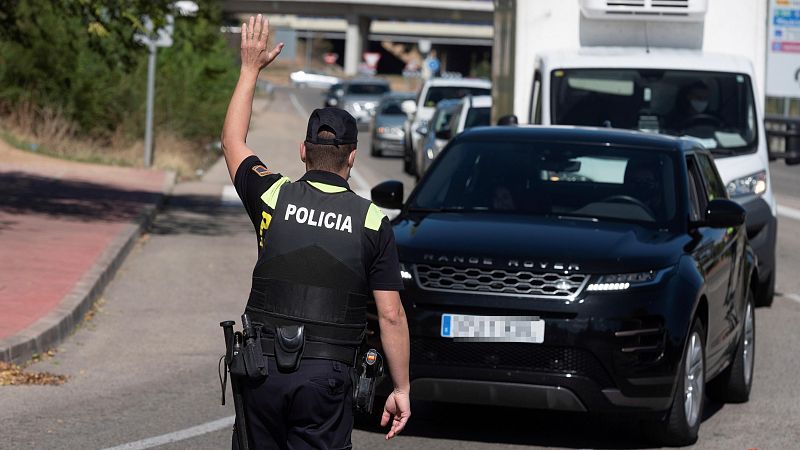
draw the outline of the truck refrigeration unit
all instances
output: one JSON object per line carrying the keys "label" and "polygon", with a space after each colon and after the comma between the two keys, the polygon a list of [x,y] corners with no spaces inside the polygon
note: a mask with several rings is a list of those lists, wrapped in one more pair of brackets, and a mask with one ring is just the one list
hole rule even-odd
{"label": "truck refrigeration unit", "polygon": [[513,112],[521,123],[613,127],[694,138],[711,151],[730,196],[747,210],[747,233],[758,258],[757,305],[771,305],[774,294],[776,257],[777,205],[770,180],[767,141],[763,124],[767,2],[748,0],[547,0],[530,1],[496,0],[493,74],[494,118]]}

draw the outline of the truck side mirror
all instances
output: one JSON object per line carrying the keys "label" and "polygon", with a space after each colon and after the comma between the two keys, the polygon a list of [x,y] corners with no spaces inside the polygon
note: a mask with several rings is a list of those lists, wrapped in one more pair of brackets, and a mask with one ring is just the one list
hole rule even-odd
{"label": "truck side mirror", "polygon": [[379,184],[371,189],[371,199],[377,206],[389,209],[401,209],[403,204],[403,186],[402,182],[394,180],[390,180]]}
{"label": "truck side mirror", "polygon": [[518,125],[518,119],[516,115],[510,114],[512,115],[505,115],[499,118],[497,122],[498,127],[499,126],[509,126]]}

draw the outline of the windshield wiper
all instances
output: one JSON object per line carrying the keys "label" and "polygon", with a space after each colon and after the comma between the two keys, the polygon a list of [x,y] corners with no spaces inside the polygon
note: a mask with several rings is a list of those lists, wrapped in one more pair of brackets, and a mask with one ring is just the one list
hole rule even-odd
{"label": "windshield wiper", "polygon": [[595,217],[588,216],[568,215],[557,215],[556,218],[560,220],[566,219],[571,220],[577,220],[593,222],[599,222],[599,219]]}
{"label": "windshield wiper", "polygon": [[475,208],[453,207],[440,207],[436,208],[420,207],[409,207],[407,212],[467,212],[488,211],[488,208]]}

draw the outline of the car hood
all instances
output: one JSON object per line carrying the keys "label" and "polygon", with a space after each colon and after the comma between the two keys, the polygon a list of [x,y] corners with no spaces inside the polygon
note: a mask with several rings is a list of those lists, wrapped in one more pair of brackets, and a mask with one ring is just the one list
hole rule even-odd
{"label": "car hood", "polygon": [[560,219],[517,215],[482,213],[437,213],[421,214],[413,213],[396,218],[393,226],[401,261],[405,263],[420,263],[461,264],[500,268],[511,267],[516,260],[518,267],[528,266],[536,270],[558,270],[558,264],[581,273],[626,273],[663,268],[676,264],[690,240],[687,235],[649,229],[627,223],[611,222],[591,222],[574,219]]}

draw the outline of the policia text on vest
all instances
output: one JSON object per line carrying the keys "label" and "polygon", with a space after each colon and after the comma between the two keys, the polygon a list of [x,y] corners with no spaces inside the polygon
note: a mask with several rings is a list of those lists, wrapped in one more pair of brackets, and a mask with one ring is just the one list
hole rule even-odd
{"label": "policia text on vest", "polygon": [[344,232],[352,233],[352,219],[350,215],[343,216],[342,214],[333,212],[317,211],[302,206],[298,207],[293,204],[287,204],[284,220],[288,221],[291,217],[299,224],[303,224],[311,226],[324,227],[328,229],[333,229]]}
{"label": "policia text on vest", "polygon": [[[308,119],[307,133],[300,147],[300,158],[306,165],[306,175],[294,182],[271,170],[246,143],[258,73],[278,56],[283,44],[268,49],[269,27],[260,14],[241,26],[241,75],[231,98],[222,132],[222,147],[229,172],[256,233],[258,256],[252,275],[252,286],[243,317],[248,325],[242,332],[233,332],[229,321],[223,323],[230,349],[224,358],[232,374],[237,372],[235,397],[237,415],[232,448],[302,449],[307,448],[350,448],[353,422],[354,364],[366,335],[368,304],[376,310],[388,376],[395,387],[383,406],[382,425],[391,427],[385,438],[390,439],[402,431],[410,416],[408,363],[409,345],[407,322],[398,291],[403,287],[392,227],[377,207],[353,193],[346,181],[355,162],[358,131],[355,119],[343,110],[328,108],[315,110]],[[375,385],[373,377],[383,372],[375,364],[377,357],[366,355],[359,362],[359,373],[370,374],[373,379],[359,380],[354,403],[365,406],[370,404],[361,387]],[[274,142],[260,142],[258,146],[280,152]]]}

